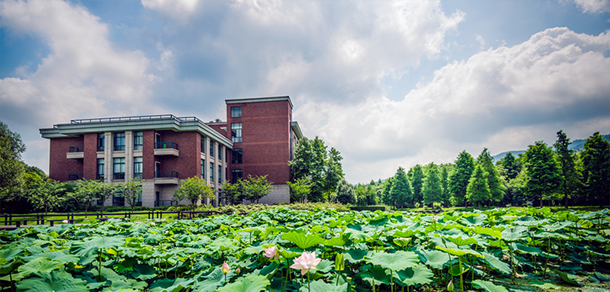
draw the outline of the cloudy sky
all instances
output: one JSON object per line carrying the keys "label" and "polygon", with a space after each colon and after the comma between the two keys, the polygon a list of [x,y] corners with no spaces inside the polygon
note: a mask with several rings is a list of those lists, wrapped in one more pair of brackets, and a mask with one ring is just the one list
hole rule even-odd
{"label": "cloudy sky", "polygon": [[23,156],[25,162],[48,171],[48,140],[41,139],[38,129],[80,118],[173,113],[180,116],[197,116],[204,120],[225,119],[224,100],[230,98],[289,95],[295,105],[294,117],[307,137],[319,137],[342,153],[345,176],[352,184],[392,176],[399,165],[408,168],[416,164],[453,162],[460,151],[465,150],[476,156],[487,146],[492,154],[525,148],[539,139],[553,144],[557,130],[563,129],[571,139],[586,138],[595,132],[610,133],[610,0],[502,0],[398,1],[154,0],[73,0],[0,0],[0,119],[21,135],[28,149]]}

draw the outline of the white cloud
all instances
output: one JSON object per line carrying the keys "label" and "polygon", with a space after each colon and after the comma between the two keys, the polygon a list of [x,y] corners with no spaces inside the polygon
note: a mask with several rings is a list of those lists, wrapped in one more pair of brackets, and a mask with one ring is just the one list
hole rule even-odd
{"label": "white cloud", "polygon": [[313,126],[319,136],[342,152],[346,162],[354,170],[347,173],[347,178],[354,182],[367,182],[370,178],[385,177],[379,174],[391,175],[399,165],[409,167],[416,163],[452,162],[460,151],[465,149],[475,156],[486,146],[494,153],[525,148],[542,137],[552,144],[559,129],[564,129],[573,139],[587,137],[595,131],[604,131],[610,122],[608,93],[610,89],[610,59],[603,54],[610,49],[610,33],[603,33],[597,36],[576,33],[565,28],[553,28],[533,35],[528,41],[512,47],[502,47],[477,53],[467,60],[448,64],[435,72],[433,82],[420,84],[400,101],[393,101],[381,96],[371,97],[360,103],[348,105],[337,105],[327,102],[309,102],[297,109],[295,115],[301,124]]}
{"label": "white cloud", "polygon": [[[69,122],[70,119],[103,116],[132,115],[157,109],[147,102],[150,92],[149,87],[155,77],[149,74],[149,61],[140,51],[127,51],[116,49],[109,40],[108,27],[83,7],[56,0],[42,0],[20,1],[7,0],[0,3],[0,26],[15,36],[31,35],[42,40],[49,48],[49,54],[43,58],[33,73],[15,77],[0,78],[0,114],[5,122],[21,127],[29,126],[33,133],[21,131],[22,135],[33,140],[37,128],[50,127],[55,123]],[[46,170],[49,165],[38,166]]]}
{"label": "white cloud", "polygon": [[573,0],[577,5],[578,6],[586,13],[597,13],[610,12],[610,0]]}

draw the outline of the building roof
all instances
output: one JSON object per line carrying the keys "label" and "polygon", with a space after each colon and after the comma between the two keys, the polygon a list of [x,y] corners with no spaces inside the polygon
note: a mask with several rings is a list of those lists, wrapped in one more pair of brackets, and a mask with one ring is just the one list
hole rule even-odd
{"label": "building roof", "polygon": [[230,139],[229,139],[196,117],[179,117],[169,114],[163,115],[134,116],[126,117],[117,117],[71,120],[70,124],[57,124],[50,128],[43,128],[39,130],[43,138],[55,138],[74,137],[86,133],[96,133],[110,131],[130,131],[153,130],[170,130],[178,132],[189,131],[196,131],[217,141],[232,150],[233,145]]}
{"label": "building roof", "polygon": [[241,103],[258,102],[262,102],[279,101],[287,100],[289,103],[291,108],[293,108],[293,105],[289,96],[276,96],[274,97],[263,97],[247,98],[227,99],[225,100],[227,105],[228,104]]}

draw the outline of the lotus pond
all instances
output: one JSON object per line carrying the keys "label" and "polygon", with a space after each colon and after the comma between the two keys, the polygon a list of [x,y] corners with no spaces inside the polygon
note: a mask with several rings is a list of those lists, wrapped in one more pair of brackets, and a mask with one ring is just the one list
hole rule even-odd
{"label": "lotus pond", "polygon": [[437,215],[402,212],[340,212],[333,210],[298,211],[287,209],[275,209],[256,212],[249,215],[221,215],[193,220],[155,220],[140,222],[110,221],[86,225],[37,226],[0,233],[0,282],[4,291],[338,291],[520,291],[563,289],[585,285],[589,288],[608,287],[610,268],[610,211],[580,212],[571,210],[552,212],[547,208],[514,209],[504,208],[485,211],[444,213]]}

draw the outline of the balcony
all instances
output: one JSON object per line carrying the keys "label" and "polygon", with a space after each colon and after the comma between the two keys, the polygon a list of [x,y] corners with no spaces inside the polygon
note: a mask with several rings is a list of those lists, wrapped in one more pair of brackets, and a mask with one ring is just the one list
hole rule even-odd
{"label": "balcony", "polygon": [[179,182],[178,176],[178,172],[174,171],[155,171],[155,184],[178,184]]}
{"label": "balcony", "polygon": [[67,155],[67,159],[83,159],[84,157],[84,146],[70,146]]}
{"label": "balcony", "polygon": [[156,142],[155,144],[154,155],[166,155],[179,156],[178,144],[173,142]]}

